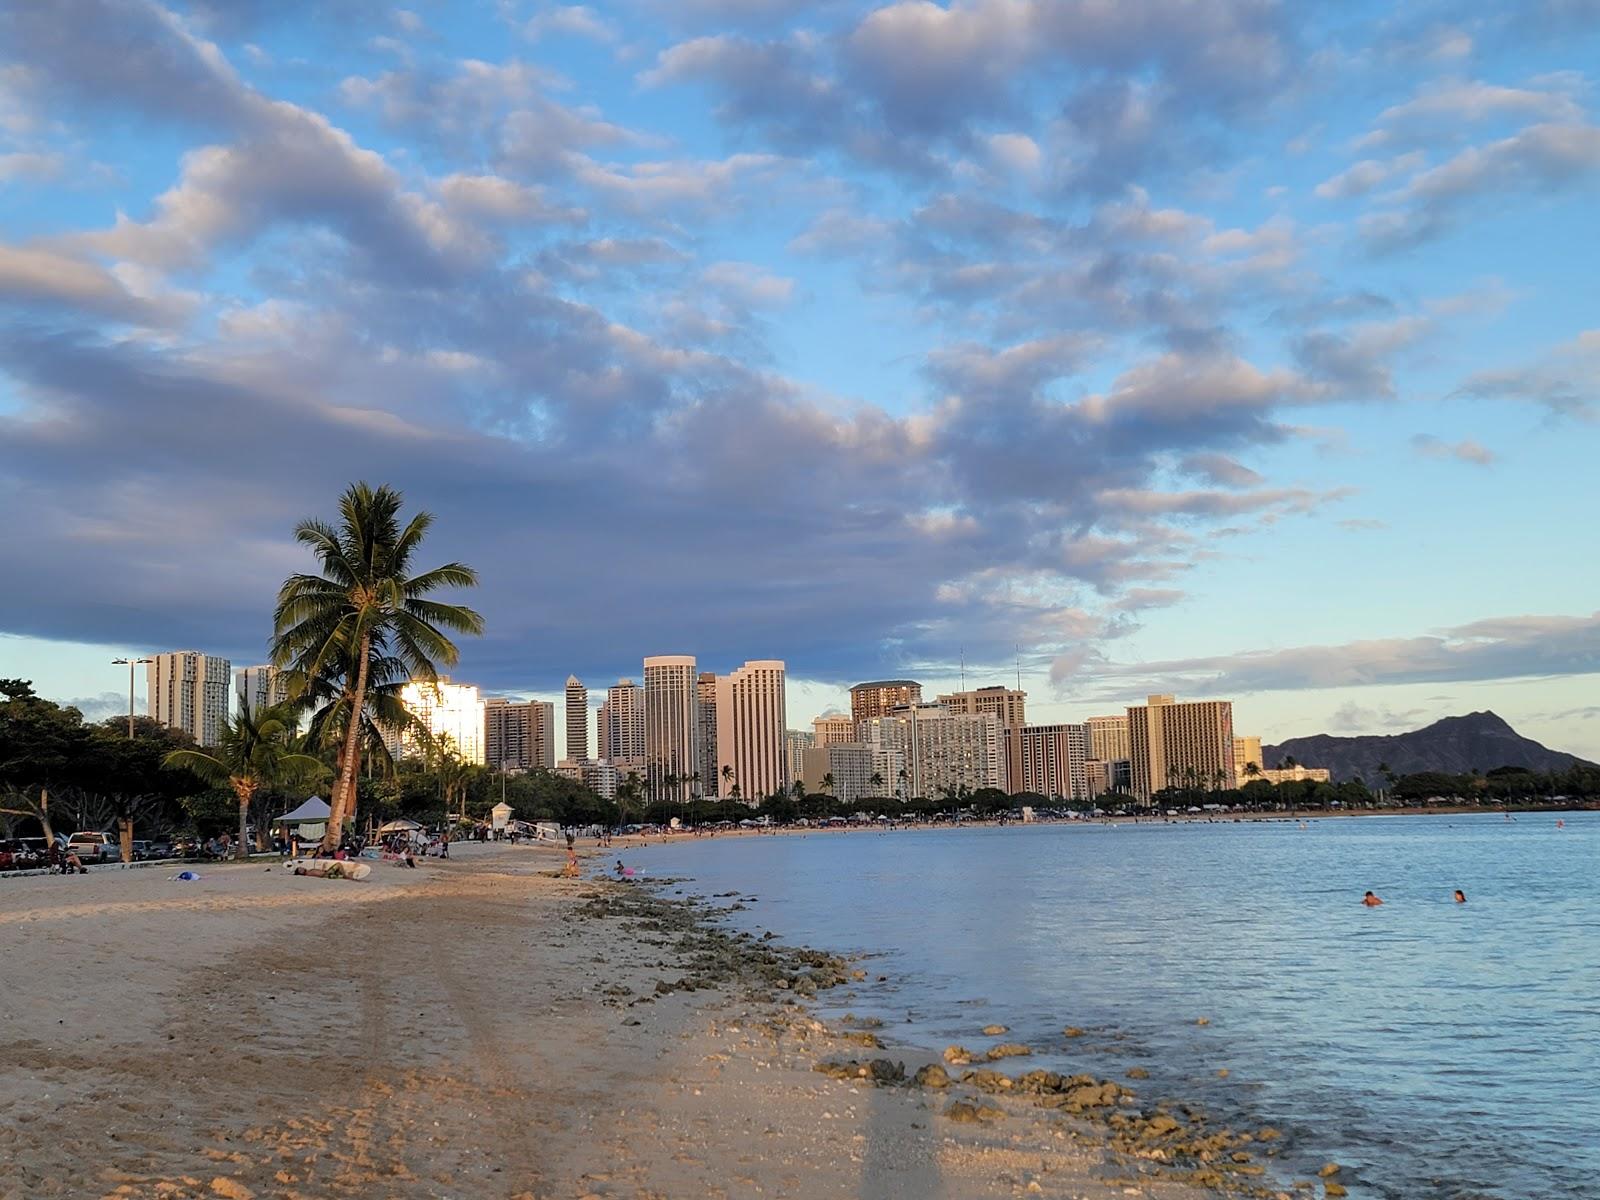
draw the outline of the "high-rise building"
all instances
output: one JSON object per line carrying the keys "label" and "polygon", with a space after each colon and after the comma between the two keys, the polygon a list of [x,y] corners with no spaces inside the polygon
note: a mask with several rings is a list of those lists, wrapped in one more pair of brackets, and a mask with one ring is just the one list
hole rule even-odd
{"label": "high-rise building", "polygon": [[156,654],[147,664],[147,700],[149,716],[162,724],[188,733],[198,745],[216,746],[229,715],[230,678],[231,664],[227,659],[194,651],[178,651]]}
{"label": "high-rise building", "polygon": [[1131,784],[1134,795],[1148,802],[1156,792],[1169,787],[1230,788],[1234,785],[1234,741],[1231,701],[1176,702],[1172,695],[1151,695],[1145,705],[1127,708],[1130,739]]}
{"label": "high-rise building", "polygon": [[699,708],[697,739],[697,758],[696,771],[700,777],[691,788],[695,794],[714,797],[720,795],[717,717],[717,676],[710,672],[702,672],[697,677],[696,689]]}
{"label": "high-rise building", "polygon": [[764,798],[787,789],[785,667],[783,660],[752,660],[728,674],[715,676],[717,769],[720,777],[724,768],[731,768],[732,785],[739,786],[741,796],[754,806]]}
{"label": "high-rise building", "polygon": [[247,705],[252,712],[288,702],[288,677],[286,672],[273,665],[259,665],[242,668],[234,672],[234,695],[242,706]]}
{"label": "high-rise building", "polygon": [[1053,724],[1040,726],[1025,726],[1021,732],[1022,770],[1021,790],[1042,795],[1052,800],[1086,799],[1092,794],[1087,766],[1087,730],[1081,724]]}
{"label": "high-rise building", "polygon": [[566,758],[570,760],[583,760],[589,758],[588,720],[589,716],[588,695],[587,689],[576,676],[568,676],[565,687],[565,738]]}
{"label": "high-rise building", "polygon": [[556,764],[555,773],[579,782],[605,799],[615,799],[619,784],[622,778],[615,764],[608,761],[591,759],[575,760],[564,760]]}
{"label": "high-rise building", "polygon": [[804,750],[802,767],[808,793],[822,793],[827,782],[826,792],[840,802],[855,803],[895,796],[899,770],[904,761],[899,751],[887,751],[866,742],[833,742],[823,746],[815,746]]}
{"label": "high-rise building", "polygon": [[[468,763],[482,765],[486,762],[484,739],[486,706],[476,686],[453,684],[447,676],[434,681],[413,679],[401,688],[401,700],[405,707],[429,732],[437,748],[446,748]],[[420,754],[423,748],[413,733],[405,732],[391,748],[402,753]]]}
{"label": "high-rise building", "polygon": [[1129,721],[1126,714],[1119,715],[1090,717],[1084,722],[1089,738],[1089,757],[1104,762],[1130,759],[1129,732]]}
{"label": "high-rise building", "polygon": [[806,780],[804,753],[816,745],[814,732],[795,730],[787,730],[785,739],[786,745],[787,775],[792,789],[794,782]]}
{"label": "high-rise building", "polygon": [[852,717],[836,713],[828,713],[813,719],[813,737],[815,746],[819,748],[836,743],[857,741],[857,731],[856,720]]}
{"label": "high-rise building", "polygon": [[[906,794],[913,797],[950,798],[961,792],[1001,786],[1003,741],[998,717],[991,713],[955,713],[940,704],[920,704],[900,707],[888,714],[867,719],[860,724],[861,740],[886,752],[898,752],[904,761]],[[890,786],[899,791],[899,767]]]}
{"label": "high-rise building", "polygon": [[[1235,736],[1233,740],[1233,768],[1236,781],[1240,786],[1254,778],[1259,778],[1264,766],[1261,738],[1257,736]],[[1246,769],[1251,763],[1257,769],[1253,772]]]}
{"label": "high-rise building", "polygon": [[553,769],[555,764],[554,703],[547,701],[514,702],[503,698],[490,698],[485,701],[484,753],[486,765],[503,770]]}
{"label": "high-rise building", "polygon": [[642,771],[645,757],[645,709],[643,689],[629,679],[622,679],[608,690],[606,699],[601,708],[597,735],[599,758],[616,764],[621,768]]}
{"label": "high-rise building", "polygon": [[954,713],[964,715],[991,713],[999,720],[1004,740],[1001,787],[1009,792],[1023,791],[1022,731],[1026,724],[1025,707],[1026,693],[1020,689],[1012,689],[997,685],[938,696],[938,702]]}
{"label": "high-rise building", "polygon": [[696,662],[693,656],[664,655],[644,658],[643,665],[645,721],[644,728],[644,765],[647,797],[652,800],[684,801],[690,796],[689,777],[697,764],[698,700]]}
{"label": "high-rise building", "polygon": [[851,688],[851,718],[856,722],[883,715],[896,707],[920,704],[922,699],[921,686],[918,682],[906,680],[888,680],[860,683]]}

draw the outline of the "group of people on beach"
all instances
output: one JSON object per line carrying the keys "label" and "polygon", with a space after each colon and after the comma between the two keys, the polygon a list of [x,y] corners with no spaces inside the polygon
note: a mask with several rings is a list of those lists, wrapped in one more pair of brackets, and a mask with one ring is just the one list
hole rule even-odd
{"label": "group of people on beach", "polygon": [[[1369,889],[1364,895],[1362,902],[1364,906],[1375,907],[1383,905],[1384,901]],[[1453,893],[1453,902],[1460,904],[1466,903],[1466,897],[1464,891],[1457,888]]]}

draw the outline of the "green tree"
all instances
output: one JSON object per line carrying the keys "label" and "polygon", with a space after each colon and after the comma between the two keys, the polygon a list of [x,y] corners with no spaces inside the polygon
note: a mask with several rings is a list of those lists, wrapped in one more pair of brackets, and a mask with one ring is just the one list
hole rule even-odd
{"label": "green tree", "polygon": [[242,697],[240,710],[224,726],[214,754],[200,749],[180,749],[169,752],[164,761],[169,768],[186,770],[211,783],[231,787],[238,803],[239,832],[236,857],[248,858],[247,826],[250,806],[259,790],[283,777],[287,772],[321,770],[325,765],[313,757],[292,752],[288,746],[293,733],[290,714],[281,708],[266,707],[254,712]]}
{"label": "green tree", "polygon": [[370,687],[375,677],[391,685],[402,672],[422,680],[435,681],[439,667],[455,664],[459,651],[446,632],[482,634],[484,620],[472,609],[431,599],[430,594],[442,589],[476,585],[476,572],[458,561],[413,574],[413,560],[434,518],[422,511],[401,525],[402,494],[386,485],[374,488],[364,482],[351,485],[341,497],[339,525],[309,519],[296,527],[295,538],[314,552],[323,573],[292,575],[280,588],[274,615],[273,662],[296,671],[300,688],[322,686],[334,692],[345,713],[325,847],[336,844],[354,801]]}
{"label": "green tree", "polygon": [[875,797],[881,794],[885,781],[880,772],[874,771],[869,780],[869,784],[874,790]]}
{"label": "green tree", "polygon": [[833,773],[829,772],[824,774],[820,783],[820,790],[831,797],[835,786],[835,782]]}
{"label": "green tree", "polygon": [[0,804],[7,815],[31,818],[39,823],[47,839],[54,839],[52,793],[80,782],[90,736],[79,711],[38,697],[28,680],[0,679],[0,743]]}

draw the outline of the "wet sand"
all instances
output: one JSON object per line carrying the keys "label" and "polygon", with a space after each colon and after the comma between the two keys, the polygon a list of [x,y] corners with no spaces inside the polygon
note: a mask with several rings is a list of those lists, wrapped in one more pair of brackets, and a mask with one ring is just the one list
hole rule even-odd
{"label": "wet sand", "polygon": [[952,1098],[979,1095],[831,1079],[812,1070],[817,1061],[885,1055],[913,1070],[938,1055],[866,1050],[810,1018],[803,1004],[753,984],[749,966],[730,971],[727,935],[705,935],[687,914],[661,916],[628,884],[552,879],[560,853],[526,846],[459,846],[456,860],[410,871],[380,865],[366,883],[302,878],[261,863],[203,868],[200,883],[169,882],[165,868],[0,880],[0,1197],[226,1197],[443,1197],[518,1200],[551,1197],[987,1197],[1037,1195],[1099,1200],[1133,1194],[1175,1200],[1205,1194],[1185,1184],[1140,1178],[1106,1151],[1103,1130],[1011,1097],[980,1097],[1007,1115],[982,1125],[957,1125],[942,1114]]}

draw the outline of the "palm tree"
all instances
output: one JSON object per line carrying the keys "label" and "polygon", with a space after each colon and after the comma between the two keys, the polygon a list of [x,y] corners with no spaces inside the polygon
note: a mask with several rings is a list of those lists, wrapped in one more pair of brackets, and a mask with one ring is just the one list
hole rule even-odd
{"label": "palm tree", "polygon": [[293,574],[281,586],[274,614],[273,662],[295,671],[301,688],[319,686],[338,695],[335,702],[343,711],[329,826],[324,845],[332,849],[353,806],[372,683],[395,684],[400,673],[433,682],[440,666],[454,665],[459,652],[445,631],[481,635],[483,618],[472,609],[427,598],[440,588],[475,586],[477,573],[457,561],[412,575],[412,561],[434,518],[423,511],[401,526],[401,493],[385,485],[374,488],[363,482],[350,486],[341,497],[339,527],[314,519],[296,527],[295,539],[312,550],[321,564],[321,575]]}
{"label": "palm tree", "polygon": [[806,794],[806,786],[803,780],[797,778],[793,784],[791,789],[795,799],[797,802],[803,800]]}
{"label": "palm tree", "polygon": [[831,796],[835,785],[834,775],[830,772],[823,775],[820,785],[820,790]]}
{"label": "palm tree", "polygon": [[1260,765],[1252,761],[1246,763],[1243,769],[1243,773],[1248,779],[1253,780],[1259,777],[1261,773]]}
{"label": "palm tree", "polygon": [[676,774],[669,771],[662,779],[662,785],[665,791],[667,797],[671,797],[674,791],[680,783],[679,778]]}
{"label": "palm tree", "polygon": [[259,789],[273,784],[291,772],[325,770],[325,764],[311,756],[292,752],[288,745],[293,732],[289,713],[281,707],[252,710],[242,696],[240,711],[224,724],[215,754],[196,749],[180,749],[169,752],[162,761],[168,769],[186,769],[213,784],[231,787],[239,803],[238,859],[248,858],[247,828],[250,805]]}
{"label": "palm tree", "polygon": [[693,771],[683,780],[690,785],[691,795],[697,800],[700,795],[700,785],[702,777],[698,771]]}
{"label": "palm tree", "polygon": [[721,768],[720,773],[723,785],[723,794],[731,796],[737,796],[737,793],[731,790],[733,788],[734,770],[730,764],[724,764]]}
{"label": "palm tree", "polygon": [[869,779],[869,784],[874,790],[874,795],[880,795],[885,782],[881,773],[875,770]]}
{"label": "palm tree", "polygon": [[901,767],[898,772],[898,778],[900,794],[901,799],[909,799],[908,772],[905,767]]}

